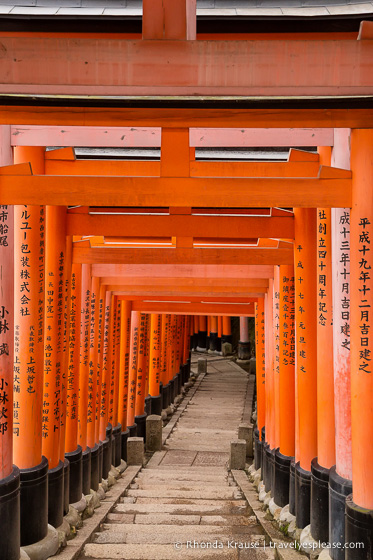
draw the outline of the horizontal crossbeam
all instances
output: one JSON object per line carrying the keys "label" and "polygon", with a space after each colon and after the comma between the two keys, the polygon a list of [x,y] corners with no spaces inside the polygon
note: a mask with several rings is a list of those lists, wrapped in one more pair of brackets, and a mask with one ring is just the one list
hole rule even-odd
{"label": "horizontal crossbeam", "polygon": [[236,316],[254,316],[254,303],[244,304],[229,304],[219,303],[215,304],[211,303],[184,303],[166,302],[148,301],[133,301],[132,306],[132,311],[139,311],[145,313],[165,313],[195,315],[213,315]]}
{"label": "horizontal crossbeam", "polygon": [[274,278],[274,270],[272,265],[227,265],[221,264],[217,265],[205,264],[169,264],[165,263],[159,264],[107,264],[92,264],[92,276],[118,278],[135,279],[139,277],[143,278],[154,279],[154,282],[161,282],[169,278],[183,279],[187,278],[197,282],[202,278],[207,282],[225,282],[234,286],[237,282],[239,286],[249,280],[264,279]]}

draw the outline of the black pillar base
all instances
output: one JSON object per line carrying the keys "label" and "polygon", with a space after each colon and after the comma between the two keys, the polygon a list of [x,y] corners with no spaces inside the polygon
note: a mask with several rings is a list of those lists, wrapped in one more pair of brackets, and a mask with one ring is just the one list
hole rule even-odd
{"label": "black pillar base", "polygon": [[20,470],[13,464],[12,472],[6,477],[0,480],[0,515],[2,532],[0,542],[0,558],[11,560],[19,560],[20,556]]}
{"label": "black pillar base", "polygon": [[239,341],[238,344],[238,359],[247,361],[250,360],[251,356],[251,346],[250,342],[243,342]]}
{"label": "black pillar base", "polygon": [[121,462],[121,435],[122,431],[120,422],[113,429],[112,434],[114,441],[114,451],[112,456],[113,460],[113,465],[116,467],[120,466]]}
{"label": "black pillar base", "polygon": [[267,492],[270,490],[271,476],[270,478],[269,456],[270,448],[269,450],[269,445],[267,442],[263,442],[263,455],[262,459],[263,471],[263,482],[265,487],[265,491]]}
{"label": "black pillar base", "polygon": [[150,394],[149,396],[145,398],[145,408],[144,412],[148,415],[152,414],[151,413],[151,399]]}
{"label": "black pillar base", "polygon": [[111,466],[111,458],[112,454],[111,449],[111,433],[110,435],[110,439],[106,438],[103,442],[103,452],[102,473],[102,479],[107,479]]}
{"label": "black pillar base", "polygon": [[221,352],[222,347],[221,344],[222,344],[221,337],[217,337],[216,344],[216,350],[217,352]]}
{"label": "black pillar base", "polygon": [[275,455],[277,450],[276,448],[272,448],[270,451],[270,458],[269,456],[270,462],[271,482],[271,488],[272,496],[273,498],[275,483]]}
{"label": "black pillar base", "polygon": [[207,331],[199,331],[198,334],[198,343],[197,350],[202,351],[206,351],[207,349]]}
{"label": "black pillar base", "polygon": [[216,333],[210,332],[209,346],[209,350],[214,352],[215,351],[217,350],[217,346],[218,334]]}
{"label": "black pillar base", "polygon": [[69,461],[65,457],[64,464],[64,480],[63,485],[64,483],[64,505],[63,509],[64,515],[68,515],[67,514],[69,510],[69,498],[70,476],[70,465]]}
{"label": "black pillar base", "polygon": [[95,491],[99,490],[98,489],[100,480],[99,479],[99,448],[98,444],[95,444],[93,448],[91,448],[91,483],[90,488]]}
{"label": "black pillar base", "polygon": [[264,480],[265,472],[264,474],[265,468],[265,427],[263,427],[261,431],[261,444],[262,442],[261,449],[262,453],[261,460],[261,478],[264,484]]}
{"label": "black pillar base", "polygon": [[127,442],[129,435],[129,430],[128,428],[123,432],[121,434],[121,456],[124,461],[127,462]]}
{"label": "black pillar base", "polygon": [[20,470],[20,538],[21,546],[26,546],[37,542],[43,539],[47,535],[48,529],[48,462],[44,455],[40,464],[34,467]]}
{"label": "black pillar base", "polygon": [[221,344],[225,343],[229,343],[232,344],[232,335],[226,335],[222,334],[221,339]]}
{"label": "black pillar base", "polygon": [[296,512],[295,507],[295,461],[296,460],[292,459],[290,465],[290,471],[289,492],[289,511],[294,517]]}
{"label": "black pillar base", "polygon": [[186,364],[182,364],[180,367],[181,384],[181,388],[186,382],[186,377],[187,375],[186,370],[187,366]]}
{"label": "black pillar base", "polygon": [[171,405],[174,401],[175,397],[175,378],[174,378],[169,381],[170,388],[170,403]]}
{"label": "black pillar base", "polygon": [[346,555],[345,560],[365,560],[373,558],[373,510],[360,507],[354,503],[351,494],[346,499],[346,522],[345,527],[346,541],[351,546],[360,542],[360,547],[356,546],[345,550]]}
{"label": "black pillar base", "polygon": [[191,354],[190,354],[188,359],[187,362],[186,379],[187,383],[189,379],[191,374]]}
{"label": "black pillar base", "polygon": [[137,437],[137,425],[136,423],[131,426],[128,427],[129,433],[129,437]]}
{"label": "black pillar base", "polygon": [[330,469],[325,468],[318,464],[317,458],[314,458],[311,463],[311,509],[310,513],[311,535],[316,541],[327,542],[329,541],[329,473]]}
{"label": "black pillar base", "polygon": [[179,395],[181,394],[182,384],[182,373],[181,368],[176,376],[177,380],[177,395]]}
{"label": "black pillar base", "polygon": [[290,471],[290,465],[293,457],[284,455],[277,449],[275,456],[275,480],[273,493],[274,501],[279,507],[283,507],[289,504]]}
{"label": "black pillar base", "polygon": [[82,486],[82,491],[84,495],[89,495],[91,487],[91,450],[88,446],[82,454],[83,479]]}
{"label": "black pillar base", "polygon": [[[329,478],[329,543],[335,543],[339,542],[344,543],[348,540],[345,537],[345,515],[346,499],[352,492],[352,481],[351,481],[340,476],[336,471],[336,467],[334,466],[330,469]],[[329,552],[332,560],[345,560],[345,549],[331,548]]]}
{"label": "black pillar base", "polygon": [[99,483],[101,483],[103,476],[103,442],[101,441],[100,440],[98,444],[99,448]]}
{"label": "black pillar base", "polygon": [[65,458],[69,461],[70,467],[70,473],[69,496],[69,503],[75,503],[81,500],[82,494],[82,449],[79,445],[76,450],[72,452],[65,453]]}
{"label": "black pillar base", "polygon": [[211,335],[207,334],[206,339],[206,351],[209,350],[210,346],[210,336]]}
{"label": "black pillar base", "polygon": [[[141,414],[143,415],[135,416],[135,422],[137,425],[137,437],[143,437],[145,443],[146,439],[146,422],[147,414]],[[160,395],[160,400],[162,400],[161,396]]]}
{"label": "black pillar base", "polygon": [[192,337],[192,346],[193,350],[196,350],[197,349],[198,341],[198,333],[194,333]]}
{"label": "black pillar base", "polygon": [[48,470],[48,523],[57,529],[63,522],[64,504],[64,462],[60,461],[55,468]]}
{"label": "black pillar base", "polygon": [[166,409],[169,407],[170,403],[170,385],[168,382],[167,384],[162,386],[162,409]]}
{"label": "black pillar base", "polygon": [[151,399],[151,414],[161,416],[162,408],[162,396],[160,395],[156,396],[152,396]]}
{"label": "black pillar base", "polygon": [[255,470],[257,470],[262,467],[261,466],[261,461],[262,451],[261,446],[262,448],[262,443],[259,438],[259,430],[256,428],[254,431],[254,460]]}
{"label": "black pillar base", "polygon": [[310,524],[311,487],[311,472],[306,470],[301,467],[298,461],[295,466],[295,499],[296,521],[297,527],[302,529]]}

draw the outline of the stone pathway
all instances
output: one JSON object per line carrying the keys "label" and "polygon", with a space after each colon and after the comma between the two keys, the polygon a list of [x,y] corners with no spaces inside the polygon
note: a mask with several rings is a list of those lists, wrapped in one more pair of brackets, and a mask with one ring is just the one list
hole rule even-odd
{"label": "stone pathway", "polygon": [[275,558],[273,549],[266,545],[264,533],[256,518],[228,470],[230,441],[237,437],[238,426],[242,419],[248,379],[246,372],[228,360],[208,358],[208,371],[167,441],[163,451],[155,453],[145,468],[141,470],[130,488],[121,499],[102,527],[102,531],[95,534],[93,542],[85,545],[81,559],[160,560],[182,560],[186,559],[271,560]]}

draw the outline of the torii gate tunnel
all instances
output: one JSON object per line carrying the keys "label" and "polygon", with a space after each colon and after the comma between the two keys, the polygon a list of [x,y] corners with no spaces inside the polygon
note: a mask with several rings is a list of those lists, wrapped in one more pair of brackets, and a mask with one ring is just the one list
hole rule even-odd
{"label": "torii gate tunnel", "polygon": [[[329,550],[330,558],[353,560],[373,558],[373,376],[372,372],[373,254],[373,30],[371,22],[362,22],[359,34],[293,37],[214,36],[210,40],[196,36],[196,0],[165,1],[143,0],[142,37],[123,34],[1,33],[0,136],[0,478],[0,559],[19,560],[21,548],[46,538],[49,524],[58,529],[71,503],[76,503],[125,459],[128,436],[145,436],[145,417],[168,408],[189,378],[191,349],[220,351],[222,342],[232,342],[230,317],[241,317],[240,350],[248,353],[248,317],[254,317],[258,421],[255,433],[255,464],[279,508],[289,504],[300,529],[310,524],[313,539],[343,545]],[[289,151],[286,161],[233,160],[231,150],[259,148]],[[113,156],[118,149],[152,149],[153,157]],[[109,157],[79,157],[81,148],[111,149]],[[344,543],[363,542],[364,548],[343,548]],[[210,149],[220,150],[218,159],[205,156]]]}

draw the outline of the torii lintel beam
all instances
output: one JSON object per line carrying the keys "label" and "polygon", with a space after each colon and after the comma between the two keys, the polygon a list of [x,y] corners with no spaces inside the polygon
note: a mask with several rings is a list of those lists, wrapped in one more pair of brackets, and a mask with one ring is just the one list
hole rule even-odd
{"label": "torii lintel beam", "polygon": [[267,41],[210,41],[128,40],[99,38],[33,37],[2,37],[2,71],[8,82],[0,85],[0,94],[100,96],[106,97],[117,96],[226,96],[241,97],[250,94],[250,98],[277,97],[328,96],[333,97],[371,95],[373,83],[371,68],[373,53],[372,41],[358,40],[325,41],[289,40]]}
{"label": "torii lintel beam", "polygon": [[217,265],[205,264],[169,264],[165,263],[159,264],[92,264],[92,276],[104,277],[103,276],[119,278],[134,279],[138,277],[152,279],[156,282],[161,282],[168,278],[176,278],[178,282],[182,278],[188,278],[197,283],[201,277],[208,282],[218,280],[234,285],[236,282],[240,283],[253,279],[270,279],[274,277],[274,270],[272,265],[227,265],[221,264]]}
{"label": "torii lintel beam", "polygon": [[351,207],[351,178],[234,178],[148,177],[56,176],[52,177],[41,175],[26,176],[2,175],[0,179],[0,195],[3,204],[61,205],[128,206],[158,206],[241,207],[317,207]]}
{"label": "torii lintel beam", "polygon": [[[110,285],[110,289],[120,289],[119,286],[124,285],[129,289],[138,290],[140,286],[148,289],[149,287],[159,290],[166,290],[178,288],[191,291],[198,290],[216,291],[239,290],[251,292],[258,291],[265,291],[269,286],[269,280],[266,278],[247,278],[243,279],[239,278],[231,279],[217,278],[175,277],[165,277],[161,278],[144,276],[140,277],[104,277],[99,278],[102,285]],[[98,266],[94,264],[94,268]]]}
{"label": "torii lintel beam", "polygon": [[73,247],[73,262],[84,264],[189,264],[197,264],[201,263],[208,264],[224,265],[251,264],[255,265],[272,264],[293,264],[293,249],[280,248],[228,249],[166,248],[159,249],[155,248],[148,249],[130,248],[95,248]]}
{"label": "torii lintel beam", "polygon": [[293,239],[294,235],[294,216],[284,217],[248,217],[181,215],[149,215],[145,216],[137,215],[120,215],[116,213],[96,215],[75,213],[67,215],[67,235],[89,235],[116,236],[120,231],[122,236],[129,235],[136,237],[152,237],[155,233],[160,237],[167,237],[178,236],[182,237],[227,238],[265,238],[263,237]]}
{"label": "torii lintel beam", "polygon": [[130,107],[116,108],[108,107],[104,108],[96,107],[56,107],[44,105],[41,99],[40,105],[27,106],[17,105],[0,106],[0,123],[10,125],[39,125],[60,126],[62,121],[67,126],[134,126],[154,127],[165,126],[172,128],[204,127],[233,128],[248,128],[252,127],[267,128],[277,127],[282,129],[307,127],[346,128],[373,128],[373,113],[370,107],[364,108],[316,108],[298,107],[284,108],[276,104],[268,108],[226,108],[222,107],[214,108],[207,107],[205,102],[205,108],[136,108]]}
{"label": "torii lintel beam", "polygon": [[139,311],[145,313],[167,313],[176,314],[199,315],[213,315],[236,316],[254,316],[254,303],[244,304],[229,304],[219,303],[215,304],[211,303],[185,303],[150,301],[145,300],[143,301],[133,301],[132,306],[132,311]]}
{"label": "torii lintel beam", "polygon": [[[107,147],[111,148],[122,147],[134,148],[139,147],[161,147],[161,128],[115,127],[40,126],[11,126],[11,146],[62,146],[85,147]],[[221,129],[207,128],[199,129],[191,128],[189,134],[191,147],[258,147],[275,146],[279,147],[324,146],[332,146],[334,142],[334,129],[323,128],[277,129],[273,128],[261,129]]]}

